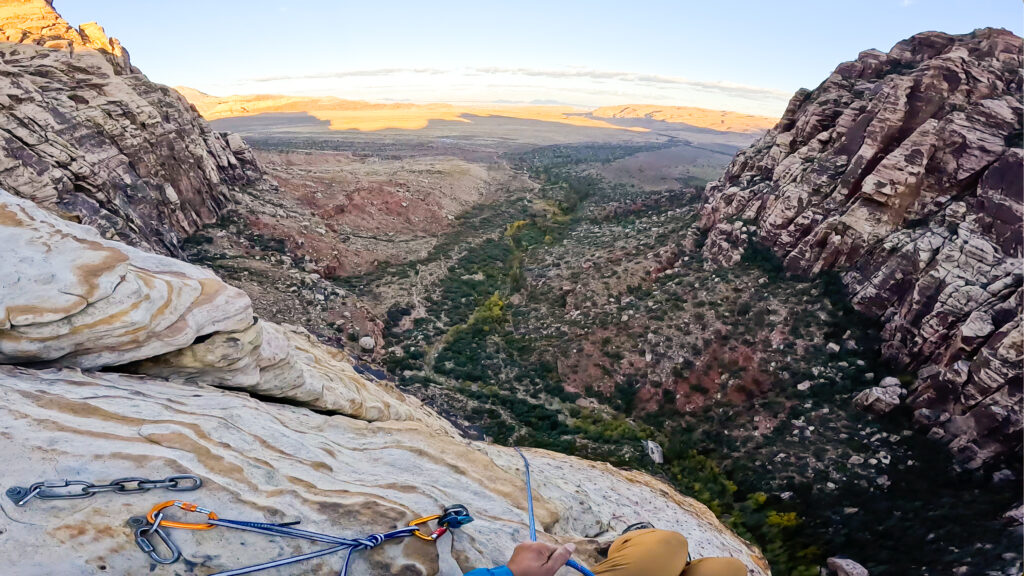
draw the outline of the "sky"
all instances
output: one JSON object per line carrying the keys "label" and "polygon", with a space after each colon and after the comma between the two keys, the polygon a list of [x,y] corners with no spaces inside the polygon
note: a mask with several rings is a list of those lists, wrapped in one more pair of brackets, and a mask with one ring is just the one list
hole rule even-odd
{"label": "sky", "polygon": [[134,62],[151,80],[170,85],[185,85],[216,95],[267,93],[326,96],[377,101],[568,104],[581,107],[633,103],[692,106],[778,116],[795,90],[817,86],[842,61],[854,59],[862,49],[888,50],[900,40],[927,29],[960,34],[985,26],[1006,28],[1021,36],[1024,26],[1024,4],[1019,0],[637,0],[614,2],[599,0],[371,0],[54,0],[55,8],[73,25],[96,20],[128,49]]}

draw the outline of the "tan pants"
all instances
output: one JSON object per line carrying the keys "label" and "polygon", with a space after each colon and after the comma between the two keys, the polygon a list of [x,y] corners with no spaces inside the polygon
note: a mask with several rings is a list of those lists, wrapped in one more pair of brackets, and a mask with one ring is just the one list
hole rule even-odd
{"label": "tan pants", "polygon": [[594,571],[597,576],[747,576],[746,566],[739,560],[734,558],[710,558],[698,559],[687,565],[688,545],[686,538],[679,533],[663,530],[648,529],[629,532],[617,539],[611,546],[607,559],[598,565]]}

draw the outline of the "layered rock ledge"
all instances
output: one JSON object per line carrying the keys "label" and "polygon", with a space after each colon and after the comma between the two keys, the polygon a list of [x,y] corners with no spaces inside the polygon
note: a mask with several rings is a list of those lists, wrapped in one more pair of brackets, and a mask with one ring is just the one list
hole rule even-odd
{"label": "layered rock ledge", "polygon": [[203,268],[102,238],[94,229],[58,218],[30,202],[0,190],[0,243],[9,248],[5,258],[0,259],[0,362],[95,369],[121,366],[120,370],[233,388],[367,420],[420,419],[441,428],[447,427],[439,417],[415,411],[416,400],[405,397],[387,382],[372,383],[355,372],[344,353],[322,345],[299,328],[280,326],[255,319],[248,296]]}

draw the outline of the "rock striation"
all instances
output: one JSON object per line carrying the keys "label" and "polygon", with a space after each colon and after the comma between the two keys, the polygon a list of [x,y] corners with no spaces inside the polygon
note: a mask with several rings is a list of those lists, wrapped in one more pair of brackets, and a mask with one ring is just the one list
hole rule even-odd
{"label": "rock striation", "polygon": [[737,155],[721,180],[707,185],[699,226],[708,233],[703,250],[709,265],[733,265],[751,239],[771,247],[791,273],[812,276],[828,270],[839,270],[857,308],[883,321],[884,355],[898,365],[918,373],[907,400],[916,421],[950,446],[963,466],[974,469],[1001,456],[1020,453],[1022,423],[1021,396],[1024,329],[1021,325],[1024,194],[1022,190],[1022,40],[1006,30],[983,29],[959,37],[930,31],[900,42],[887,53],[871,49],[841,65],[817,89],[797,91],[780,122],[753,146]]}
{"label": "rock striation", "polygon": [[[298,407],[267,403],[230,391],[151,378],[63,369],[35,370],[0,365],[0,408],[7,465],[0,472],[2,486],[24,485],[46,477],[98,480],[132,476],[164,477],[173,473],[197,473],[205,482],[197,492],[118,496],[104,493],[88,500],[34,501],[22,508],[6,505],[0,519],[0,551],[7,575],[172,573],[154,564],[136,546],[124,521],[175,494],[232,519],[277,521],[302,519],[301,527],[340,535],[361,536],[398,527],[454,503],[464,503],[477,518],[454,537],[445,536],[436,544],[412,538],[353,555],[352,574],[460,575],[472,568],[504,564],[516,543],[528,539],[521,460],[512,449],[466,440],[434,430],[419,422],[366,422],[342,416],[328,417]],[[753,576],[770,574],[762,556],[722,525],[706,507],[673,491],[667,484],[648,476],[541,450],[527,450],[533,473],[537,518],[542,540],[578,543],[580,560],[594,565],[598,543],[610,540],[635,517],[680,530],[689,536],[694,557],[726,555],[743,559]],[[202,532],[169,529],[185,558],[172,567],[175,574],[206,574],[309,551],[318,546],[220,528]],[[296,565],[284,574],[334,574],[340,567],[338,555]]]}
{"label": "rock striation", "polygon": [[[95,369],[123,366],[122,370],[233,388],[367,420],[412,419],[418,417],[409,400],[387,383],[372,384],[356,373],[342,352],[322,345],[303,330],[254,319],[250,298],[203,268],[102,238],[94,229],[57,218],[31,202],[0,190],[0,242],[9,249],[0,263],[0,362]],[[431,417],[433,425],[444,428],[441,418]]]}
{"label": "rock striation", "polygon": [[247,186],[268,186],[253,155],[243,141],[214,132],[175,90],[150,82],[130,61],[129,55],[116,39],[109,38],[95,22],[73,29],[54,10],[49,0],[12,0],[0,7],[0,187],[96,227],[106,236],[165,253],[178,254],[181,239],[216,219],[238,190]]}

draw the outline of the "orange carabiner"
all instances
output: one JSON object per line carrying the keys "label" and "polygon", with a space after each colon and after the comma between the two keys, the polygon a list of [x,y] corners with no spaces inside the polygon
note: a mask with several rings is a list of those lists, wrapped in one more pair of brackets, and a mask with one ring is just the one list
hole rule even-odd
{"label": "orange carabiner", "polygon": [[[415,520],[409,523],[409,526],[418,526],[421,524],[425,524],[432,521],[438,520],[442,515],[433,515],[431,516],[423,517]],[[419,538],[424,540],[434,542],[437,536],[426,535],[421,532],[418,528],[413,534]]]}
{"label": "orange carabiner", "polygon": [[[147,519],[150,523],[154,523],[156,515],[164,509],[173,506],[177,507],[190,512],[196,512],[206,514],[209,519],[217,520],[218,516],[212,511],[188,502],[178,501],[167,501],[156,505],[147,515]],[[168,520],[161,520],[161,526],[175,528],[194,530],[207,530],[216,527],[212,524],[203,524],[179,522]]]}

